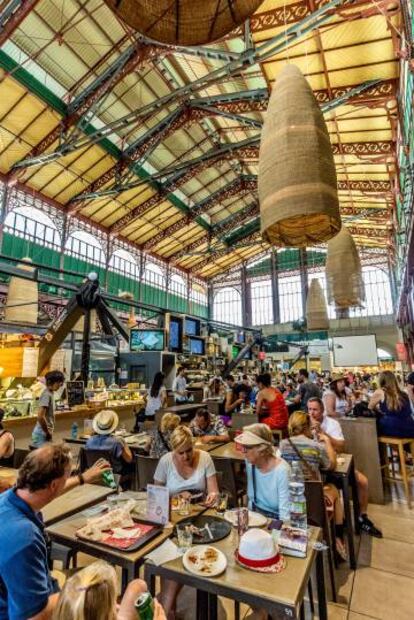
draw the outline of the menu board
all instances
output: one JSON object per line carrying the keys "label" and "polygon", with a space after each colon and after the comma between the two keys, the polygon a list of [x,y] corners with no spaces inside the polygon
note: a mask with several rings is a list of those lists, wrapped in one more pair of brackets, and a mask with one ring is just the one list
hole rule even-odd
{"label": "menu board", "polygon": [[84,403],[85,399],[84,388],[84,381],[70,381],[66,383],[67,398],[69,407],[72,407],[76,405],[80,405]]}
{"label": "menu board", "polygon": [[28,348],[24,347],[23,350],[23,356],[21,378],[32,378],[36,377],[38,373],[38,369],[39,349],[32,347]]}

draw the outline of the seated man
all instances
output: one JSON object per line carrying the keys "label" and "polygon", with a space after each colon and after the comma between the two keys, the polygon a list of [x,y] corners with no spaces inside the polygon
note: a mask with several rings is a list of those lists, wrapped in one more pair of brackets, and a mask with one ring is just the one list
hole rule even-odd
{"label": "seated man", "polygon": [[113,436],[112,434],[118,426],[119,420],[118,416],[114,411],[108,410],[103,410],[95,415],[92,423],[93,429],[95,434],[86,442],[85,450],[99,450],[111,452],[111,463],[115,474],[128,475],[134,469],[133,462],[134,458],[130,449],[122,438]]}
{"label": "seated man", "polygon": [[201,437],[201,441],[204,443],[217,442],[225,442],[230,440],[226,427],[220,418],[209,413],[207,409],[199,408],[196,413],[195,418],[191,421],[190,426],[193,436],[197,437]]}
{"label": "seated man", "polygon": [[109,468],[109,464],[96,465],[78,476],[71,476],[71,456],[67,446],[45,443],[42,447],[29,453],[25,459],[19,471],[16,486],[0,495],[0,518],[2,525],[0,532],[0,620],[47,620],[51,618],[58,599],[58,587],[56,581],[50,575],[48,564],[48,548],[40,511],[52,500],[76,486],[100,480],[103,472]]}
{"label": "seated man", "polygon": [[[332,445],[338,453],[343,452],[345,447],[345,440],[340,423],[335,419],[325,414],[323,402],[319,397],[311,397],[307,404],[308,412],[311,418],[312,428],[315,433],[322,432],[329,437]],[[355,469],[355,474],[358,491],[358,495],[360,507],[359,525],[361,530],[374,537],[382,538],[382,534],[367,516],[369,491],[367,477],[362,473]]]}

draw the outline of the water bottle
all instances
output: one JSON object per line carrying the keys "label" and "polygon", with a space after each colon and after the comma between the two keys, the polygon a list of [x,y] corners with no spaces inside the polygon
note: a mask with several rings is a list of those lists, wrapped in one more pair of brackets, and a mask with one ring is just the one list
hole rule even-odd
{"label": "water bottle", "polygon": [[307,528],[307,513],[304,477],[302,467],[300,461],[294,461],[291,467],[292,471],[289,486],[290,516],[290,521],[291,527],[306,530]]}
{"label": "water bottle", "polygon": [[71,430],[71,435],[72,439],[77,439],[78,433],[78,425],[75,421],[72,425]]}

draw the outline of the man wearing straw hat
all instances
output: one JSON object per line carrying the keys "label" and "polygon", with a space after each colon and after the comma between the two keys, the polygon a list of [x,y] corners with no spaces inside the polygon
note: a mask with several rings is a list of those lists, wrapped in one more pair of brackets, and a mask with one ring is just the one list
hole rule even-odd
{"label": "man wearing straw hat", "polygon": [[128,475],[133,469],[133,455],[129,447],[121,437],[115,437],[113,434],[118,426],[119,420],[118,415],[113,410],[103,410],[96,414],[93,420],[92,425],[95,434],[88,440],[85,446],[86,450],[100,450],[111,453],[111,460],[115,474]]}

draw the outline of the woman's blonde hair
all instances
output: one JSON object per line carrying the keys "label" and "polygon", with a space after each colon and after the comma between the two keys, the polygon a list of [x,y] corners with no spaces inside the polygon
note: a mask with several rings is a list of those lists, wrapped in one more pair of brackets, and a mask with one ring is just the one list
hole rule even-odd
{"label": "woman's blonde hair", "polygon": [[193,436],[191,430],[187,427],[180,425],[172,432],[170,439],[170,444],[173,451],[176,451],[192,443]]}
{"label": "woman's blonde hair", "polygon": [[290,416],[288,424],[288,429],[289,435],[293,436],[297,436],[303,434],[308,435],[310,432],[310,419],[309,415],[303,411],[296,411]]}
{"label": "woman's blonde hair", "polygon": [[383,389],[385,396],[385,400],[387,407],[390,411],[400,411],[404,405],[405,395],[402,391],[399,386],[396,378],[394,374],[390,371],[383,371],[379,376],[379,386]]}
{"label": "woman's blonde hair", "polygon": [[167,432],[171,432],[181,424],[181,419],[179,415],[169,412],[164,414],[161,420],[160,427],[160,431],[163,433]]}
{"label": "woman's blonde hair", "polygon": [[254,423],[254,424],[243,427],[243,431],[248,431],[252,433],[265,442],[270,442],[271,446],[267,443],[258,444],[256,447],[261,454],[267,458],[273,457],[275,453],[273,445],[273,437],[272,433],[270,429],[266,424],[260,423]]}
{"label": "woman's blonde hair", "polygon": [[116,573],[113,567],[104,561],[96,561],[76,573],[66,581],[60,596],[53,616],[53,620],[95,620],[99,619],[116,620],[117,614],[116,602],[117,596],[117,584]]}

